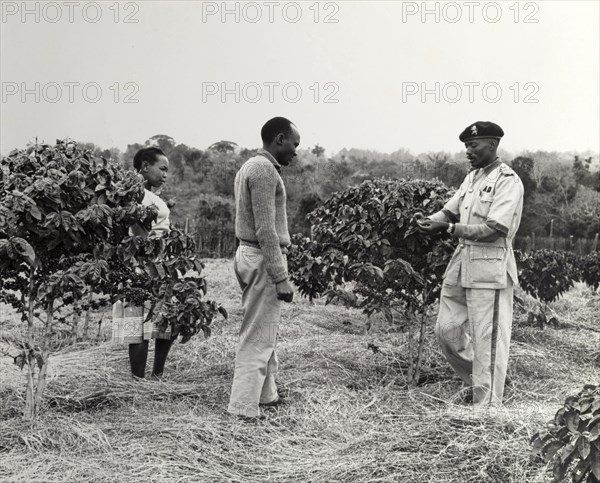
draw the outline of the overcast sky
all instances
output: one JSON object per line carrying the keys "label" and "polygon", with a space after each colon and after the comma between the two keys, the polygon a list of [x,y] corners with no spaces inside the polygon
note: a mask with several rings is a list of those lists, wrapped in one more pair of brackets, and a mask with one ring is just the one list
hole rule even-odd
{"label": "overcast sky", "polygon": [[203,149],[218,140],[232,140],[247,148],[260,145],[260,126],[276,114],[290,118],[301,130],[301,148],[320,143],[331,154],[346,146],[390,152],[403,147],[416,152],[462,149],[457,135],[474,120],[493,120],[506,131],[502,146],[511,153],[523,150],[600,150],[599,1],[463,2],[340,1],[336,2],[198,2],[194,1],[96,2],[25,2],[2,1],[1,62],[2,100],[0,149],[3,154],[36,138],[49,142],[66,137],[124,150],[128,143],[143,142],[154,134],[169,134],[178,142]]}

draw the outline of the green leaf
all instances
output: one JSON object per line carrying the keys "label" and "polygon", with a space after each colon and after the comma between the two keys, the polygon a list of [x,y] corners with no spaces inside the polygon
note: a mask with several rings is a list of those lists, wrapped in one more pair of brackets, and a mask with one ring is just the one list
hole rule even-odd
{"label": "green leaf", "polygon": [[26,362],[27,354],[26,355],[25,351],[14,357],[14,364],[21,370],[22,370]]}
{"label": "green leaf", "polygon": [[590,458],[590,467],[592,472],[597,479],[600,479],[600,449],[594,445],[591,445]]}
{"label": "green leaf", "polygon": [[571,411],[566,414],[565,418],[565,422],[567,427],[570,431],[574,433],[578,432],[578,428],[580,420],[579,414],[573,411]]}
{"label": "green leaf", "polygon": [[590,453],[590,443],[584,438],[579,438],[577,448],[581,458],[586,459]]}
{"label": "green leaf", "polygon": [[42,219],[42,213],[36,205],[32,205],[30,209],[30,213],[32,217],[39,221]]}
{"label": "green leaf", "polygon": [[589,464],[589,462],[584,460],[580,460],[579,462],[572,471],[573,478],[572,479],[573,483],[580,483],[586,475],[588,473],[587,468]]}
{"label": "green leaf", "polygon": [[562,447],[564,445],[559,441],[553,440],[546,445],[543,449],[541,453],[545,461],[550,461]]}
{"label": "green leaf", "polygon": [[37,351],[33,353],[33,355],[37,363],[39,369],[42,369],[44,362],[43,357],[41,352]]}
{"label": "green leaf", "polygon": [[588,397],[586,398],[582,398],[580,401],[580,413],[584,413],[588,411],[592,406],[594,399],[593,397]]}
{"label": "green leaf", "polygon": [[218,310],[221,315],[227,320],[228,318],[228,314],[225,308],[221,306],[219,306],[217,310]]}
{"label": "green leaf", "polygon": [[572,441],[563,447],[559,454],[561,461],[566,462],[570,461],[572,458],[577,447],[577,440],[573,441],[572,439]]}
{"label": "green leaf", "polygon": [[560,458],[558,458],[555,462],[553,467],[553,471],[554,481],[556,482],[560,482],[564,477],[566,473],[567,467],[568,469],[568,464],[562,462]]}
{"label": "green leaf", "polygon": [[32,266],[35,264],[36,258],[35,252],[33,248],[25,239],[18,237],[13,237],[10,241],[13,249],[23,258],[24,258],[27,263]]}

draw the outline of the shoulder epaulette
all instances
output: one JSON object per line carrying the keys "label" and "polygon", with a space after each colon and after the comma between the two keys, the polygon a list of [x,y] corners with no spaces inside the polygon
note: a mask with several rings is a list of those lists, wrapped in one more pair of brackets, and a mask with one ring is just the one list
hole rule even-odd
{"label": "shoulder epaulette", "polygon": [[499,165],[499,172],[503,175],[507,176],[511,176],[516,175],[515,171],[509,166],[503,163]]}

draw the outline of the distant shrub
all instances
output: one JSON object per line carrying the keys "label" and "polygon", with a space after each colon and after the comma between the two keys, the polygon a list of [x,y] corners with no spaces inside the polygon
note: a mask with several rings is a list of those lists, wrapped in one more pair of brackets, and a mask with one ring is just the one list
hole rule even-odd
{"label": "distant shrub", "polygon": [[584,257],[582,259],[580,263],[581,279],[594,290],[597,290],[600,285],[600,252],[596,251],[591,253]]}
{"label": "distant shrub", "polygon": [[539,313],[530,313],[528,319],[529,323],[536,322],[543,328],[545,324],[557,324],[558,320],[554,317],[548,318],[547,314],[548,304],[555,301],[571,288],[580,276],[579,259],[573,253],[541,249],[528,253],[515,251],[519,267],[519,283],[526,292],[541,302],[541,309]]}

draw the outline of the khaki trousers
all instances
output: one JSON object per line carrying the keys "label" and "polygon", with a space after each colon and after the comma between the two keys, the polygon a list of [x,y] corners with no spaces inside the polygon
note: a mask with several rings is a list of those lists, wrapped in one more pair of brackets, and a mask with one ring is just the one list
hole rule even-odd
{"label": "khaki trousers", "polygon": [[233,414],[251,417],[260,415],[259,403],[269,403],[278,398],[275,376],[278,369],[278,359],[275,351],[281,312],[281,302],[277,298],[276,287],[265,270],[261,249],[243,245],[238,247],[234,261],[234,270],[242,291],[243,318],[237,347],[234,376],[228,411]]}
{"label": "khaki trousers", "polygon": [[507,277],[507,289],[485,289],[463,288],[460,283],[460,277],[456,286],[443,285],[440,300],[440,307],[436,327],[436,332],[442,351],[453,368],[465,383],[473,387],[473,404],[501,404],[503,395],[509,354],[513,311],[513,285],[511,279]]}

